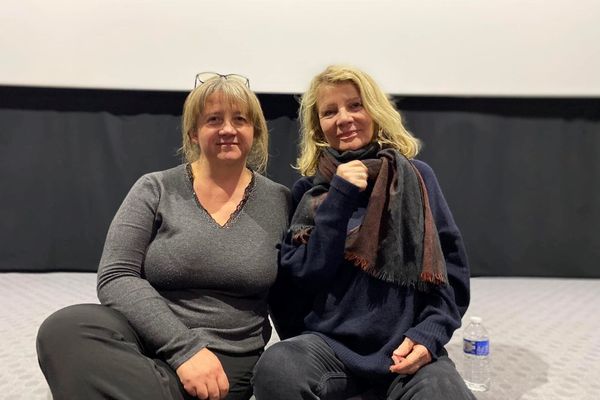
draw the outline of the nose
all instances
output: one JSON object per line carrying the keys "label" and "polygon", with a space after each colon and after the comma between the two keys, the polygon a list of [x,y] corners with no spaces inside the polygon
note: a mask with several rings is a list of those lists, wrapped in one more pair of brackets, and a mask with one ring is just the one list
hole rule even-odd
{"label": "nose", "polygon": [[220,130],[219,131],[220,134],[234,134],[236,131],[232,121],[228,118],[225,118],[222,126]]}
{"label": "nose", "polygon": [[338,126],[339,125],[344,125],[353,122],[352,114],[348,112],[345,108],[341,108],[339,111],[339,117],[337,121]]}

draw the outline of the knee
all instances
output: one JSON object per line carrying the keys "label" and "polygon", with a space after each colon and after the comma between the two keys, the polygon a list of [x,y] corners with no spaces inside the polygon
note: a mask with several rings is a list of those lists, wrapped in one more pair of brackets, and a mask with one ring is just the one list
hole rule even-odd
{"label": "knee", "polygon": [[294,373],[292,370],[296,364],[290,360],[294,360],[293,352],[288,342],[283,341],[274,344],[268,348],[266,350],[259,359],[255,367],[254,378],[256,382],[271,381],[269,382],[280,381]]}
{"label": "knee", "polygon": [[290,392],[296,392],[293,384],[304,376],[295,368],[298,364],[294,355],[294,350],[289,343],[283,341],[274,344],[268,348],[261,356],[255,367],[253,379],[253,384],[255,397],[259,400],[269,399],[268,400],[286,399]]}
{"label": "knee", "polygon": [[453,362],[448,357],[443,357],[429,364],[419,370],[411,380],[408,385],[408,391],[415,395],[410,398],[421,399],[433,399],[442,398],[452,400],[456,400],[473,399],[472,394],[466,386],[455,367]]}
{"label": "knee", "polygon": [[81,304],[67,307],[59,310],[47,317],[39,327],[36,340],[36,348],[41,362],[49,352],[59,351],[66,346],[75,344],[75,340],[81,336],[80,331],[85,324],[92,319],[96,309],[103,306],[95,304]]}

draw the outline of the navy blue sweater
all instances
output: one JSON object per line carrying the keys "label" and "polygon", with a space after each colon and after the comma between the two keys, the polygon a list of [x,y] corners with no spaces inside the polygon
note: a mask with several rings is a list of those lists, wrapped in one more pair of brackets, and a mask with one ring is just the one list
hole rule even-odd
{"label": "navy blue sweater", "polygon": [[[332,179],[329,193],[316,211],[314,228],[306,245],[292,243],[290,231],[281,246],[279,275],[271,294],[272,316],[279,335],[283,338],[310,332],[322,337],[351,372],[364,378],[383,378],[390,375],[391,355],[406,336],[427,347],[434,359],[443,352],[443,348],[460,324],[469,302],[469,269],[462,239],[432,169],[424,162],[413,160],[427,187],[430,204],[446,262],[449,284],[426,293],[376,279],[344,260],[343,256],[347,229],[361,219],[369,197],[360,193],[357,187],[337,176]],[[298,204],[304,193],[312,187],[312,177],[304,177],[297,181],[292,188],[294,206]]]}

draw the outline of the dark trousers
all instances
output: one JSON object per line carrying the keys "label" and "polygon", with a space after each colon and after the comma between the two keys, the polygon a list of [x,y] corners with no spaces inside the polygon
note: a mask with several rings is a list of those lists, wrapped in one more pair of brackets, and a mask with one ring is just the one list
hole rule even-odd
{"label": "dark trousers", "polygon": [[390,373],[390,377],[380,382],[369,382],[352,376],[323,339],[316,335],[306,334],[274,344],[268,348],[257,363],[254,376],[254,393],[257,400],[305,400],[309,399],[338,400],[353,398],[359,399],[412,400],[466,400],[475,398],[459,375],[452,361],[446,355],[421,368],[413,375],[394,375]]}
{"label": "dark trousers", "polygon": [[[116,310],[97,304],[82,304],[68,307],[58,311],[47,318],[39,328],[37,339],[37,350],[39,363],[52,392],[54,400],[96,399],[131,400],[177,399],[182,400],[192,399],[182,386],[176,373],[169,365],[146,349],[138,336],[125,317]],[[254,366],[259,357],[259,353],[243,355],[222,354],[213,351],[220,361],[228,378],[230,387],[227,400],[248,400],[252,394],[251,379]]]}

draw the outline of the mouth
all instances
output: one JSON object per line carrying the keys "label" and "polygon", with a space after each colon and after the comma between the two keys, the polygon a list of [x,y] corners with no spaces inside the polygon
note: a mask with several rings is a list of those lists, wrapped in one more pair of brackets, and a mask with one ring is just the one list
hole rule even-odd
{"label": "mouth", "polygon": [[337,135],[338,139],[342,140],[346,140],[351,139],[357,136],[358,132],[357,130],[352,130],[348,131],[342,132]]}

